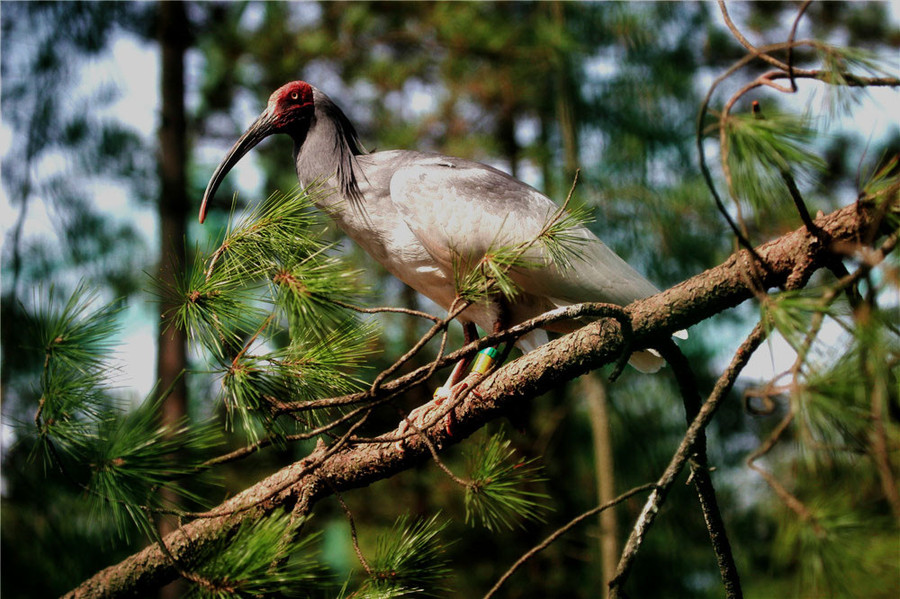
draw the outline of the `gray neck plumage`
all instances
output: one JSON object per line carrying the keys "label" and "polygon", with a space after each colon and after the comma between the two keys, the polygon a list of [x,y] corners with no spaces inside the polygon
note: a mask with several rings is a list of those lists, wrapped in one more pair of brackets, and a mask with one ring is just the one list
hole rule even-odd
{"label": "gray neck plumage", "polygon": [[334,176],[342,197],[356,204],[362,200],[358,180],[361,175],[356,156],[365,153],[354,127],[338,106],[333,103],[328,97],[317,89],[313,88],[315,111],[308,128],[303,135],[294,135],[294,155],[298,178],[303,186],[318,181],[324,181]]}

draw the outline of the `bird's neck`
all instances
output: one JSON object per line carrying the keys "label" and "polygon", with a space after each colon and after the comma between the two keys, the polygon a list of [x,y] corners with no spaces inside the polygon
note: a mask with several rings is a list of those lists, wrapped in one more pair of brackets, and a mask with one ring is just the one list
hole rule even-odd
{"label": "bird's neck", "polygon": [[357,200],[361,197],[357,179],[362,176],[355,156],[363,152],[352,125],[338,107],[325,98],[318,98],[314,117],[306,129],[292,134],[294,141],[294,155],[298,179],[303,187],[315,182],[331,181],[344,199]]}
{"label": "bird's neck", "polygon": [[314,119],[306,130],[290,134],[294,142],[294,156],[297,175],[301,185],[306,186],[314,182],[328,179],[336,173],[342,161],[342,157],[334,126],[330,122]]}

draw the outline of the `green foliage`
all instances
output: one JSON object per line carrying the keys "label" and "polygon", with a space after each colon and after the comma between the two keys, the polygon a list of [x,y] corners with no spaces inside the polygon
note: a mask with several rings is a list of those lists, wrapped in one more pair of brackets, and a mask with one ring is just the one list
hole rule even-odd
{"label": "green foliage", "polygon": [[805,343],[813,340],[806,338],[811,327],[814,315],[825,316],[838,316],[840,312],[833,303],[824,301],[822,296],[828,289],[808,289],[781,292],[773,296],[767,296],[761,300],[760,305],[761,321],[767,326],[778,331],[795,351],[801,351]]}
{"label": "green foliage", "polygon": [[834,361],[812,365],[797,398],[799,404],[814,410],[810,415],[812,422],[819,422],[811,429],[820,431],[819,440],[826,439],[828,435],[838,435],[843,441],[834,441],[834,445],[847,444],[858,447],[867,444],[871,425],[873,402],[881,403],[880,413],[887,414],[889,397],[897,391],[897,369],[900,362],[900,334],[890,324],[896,321],[896,312],[892,309],[874,311],[864,306],[855,313],[855,326],[850,330],[852,334]]}
{"label": "green foliage", "polygon": [[535,238],[515,245],[493,244],[474,265],[456,252],[452,252],[455,289],[458,297],[475,303],[487,301],[491,295],[498,292],[511,301],[521,291],[514,279],[516,271],[521,270],[554,267],[561,270],[573,267],[574,262],[582,258],[581,247],[585,242],[583,227],[590,220],[591,212],[587,207],[580,205],[570,211],[560,209],[550,216]]}
{"label": "green foliage", "polygon": [[[46,299],[48,304],[38,318],[42,329],[40,333],[45,353],[45,365],[64,370],[73,370],[86,377],[85,384],[98,379],[96,375],[104,370],[104,363],[110,359],[113,348],[111,339],[120,331],[114,316],[123,308],[122,302],[113,302],[93,312],[89,312],[91,305],[97,298],[97,293],[89,291],[86,285],[82,284],[77,287],[61,310],[56,310],[53,305],[57,298],[52,287]],[[52,381],[46,380],[45,385]],[[52,376],[52,370],[47,376]]]}
{"label": "green foliage", "polygon": [[177,308],[169,317],[169,325],[186,331],[191,342],[199,343],[220,359],[240,349],[241,339],[254,331],[265,318],[265,311],[255,304],[256,294],[241,279],[229,276],[223,269],[212,271],[212,276],[208,275],[203,254],[198,251],[194,255],[194,260],[176,280],[176,288],[168,289],[157,279],[156,288],[158,295],[168,295]]}
{"label": "green foliage", "polygon": [[194,580],[187,597],[194,599],[232,599],[250,597],[307,597],[319,590],[326,581],[326,574],[318,562],[312,547],[319,535],[314,534],[299,536],[299,530],[303,523],[302,519],[295,519],[289,512],[275,513],[254,522],[244,521],[233,536],[211,544],[193,567]]}
{"label": "green foliage", "polygon": [[[222,372],[222,393],[228,416],[227,427],[233,431],[234,413],[239,416],[243,428],[251,442],[258,439],[255,415],[262,420],[265,427],[271,430],[274,425],[266,409],[269,402],[277,399],[290,397],[292,384],[289,369],[280,368],[280,362],[274,362],[266,356],[258,356],[250,354],[244,354],[236,358],[227,369]],[[282,432],[277,429],[272,432]]]}
{"label": "green foliage", "polygon": [[443,590],[442,581],[447,575],[446,559],[443,555],[444,546],[439,537],[447,524],[438,521],[438,513],[430,518],[411,522],[408,515],[399,516],[390,531],[378,536],[374,555],[370,565],[372,571],[357,597],[380,597],[436,596]]}
{"label": "green foliage", "polygon": [[814,510],[813,521],[805,521],[792,514],[783,520],[773,544],[774,558],[783,563],[793,563],[798,570],[795,592],[817,597],[835,597],[854,596],[851,577],[847,575],[846,560],[847,553],[862,555],[869,533],[869,526],[846,511],[844,506],[838,502]]}
{"label": "green foliage", "polygon": [[[864,461],[858,459],[841,469],[839,477],[824,476],[822,471],[801,468],[795,473],[809,512],[804,517],[774,502],[777,527],[771,542],[772,560],[775,578],[782,581],[782,588],[775,593],[803,597],[867,597],[887,599],[895,594],[896,566],[900,551],[896,542],[898,530],[896,521],[881,514],[871,500],[860,493],[870,475]],[[820,492],[808,492],[817,486]],[[852,562],[853,568],[845,567]]]}
{"label": "green foliage", "polygon": [[866,49],[851,47],[842,47],[826,44],[817,44],[816,49],[820,58],[825,79],[830,85],[825,86],[825,114],[830,119],[838,115],[847,113],[859,104],[869,92],[864,88],[851,89],[848,78],[863,76],[881,76],[890,75],[889,71],[875,53]]}
{"label": "green foliage", "polygon": [[524,255],[524,248],[520,246],[506,246],[504,247],[490,248],[476,264],[470,266],[454,252],[453,269],[457,296],[474,303],[487,302],[491,296],[498,292],[508,299],[513,299],[521,291],[511,275],[512,270],[534,268],[539,264]]}
{"label": "green foliage", "polygon": [[[179,302],[171,322],[205,347],[218,363],[211,369],[222,377],[222,392],[231,429],[237,414],[244,431],[252,441],[258,440],[259,424],[278,437],[289,432],[269,415],[272,402],[304,401],[357,390],[359,385],[349,374],[368,358],[377,330],[373,321],[362,323],[348,314],[345,304],[359,295],[358,272],[347,268],[343,261],[325,254],[330,246],[321,239],[317,217],[310,211],[314,203],[323,199],[322,193],[313,187],[284,194],[275,193],[247,216],[229,225],[219,249],[198,257],[172,295]],[[288,341],[280,339],[282,321],[287,323]],[[315,415],[310,422],[322,422],[326,412]]]}
{"label": "green foliage", "polygon": [[831,460],[849,451],[864,451],[870,420],[870,410],[869,399],[862,375],[858,343],[854,345],[832,365],[812,369],[795,396],[793,402],[800,432],[799,437],[808,450],[807,456],[819,456],[824,452]]}
{"label": "green foliage", "polygon": [[875,198],[886,196],[889,191],[897,189],[900,174],[898,174],[898,164],[900,164],[900,156],[889,156],[877,170],[873,171],[871,175],[863,185],[863,192],[866,196]]}
{"label": "green foliage", "polygon": [[[119,535],[127,539],[132,521],[144,532],[149,532],[151,511],[160,507],[158,489],[165,486],[186,497],[197,498],[173,483],[178,479],[197,472],[200,467],[199,455],[219,442],[215,430],[208,425],[188,425],[186,420],[175,426],[160,426],[160,407],[166,392],[155,398],[152,393],[138,408],[130,411],[119,408],[120,401],[114,397],[108,385],[114,371],[108,364],[113,349],[112,339],[118,331],[115,316],[123,305],[116,301],[92,310],[96,295],[88,293],[82,284],[60,308],[52,288],[36,319],[40,324],[39,334],[45,355],[41,386],[41,395],[34,419],[38,432],[36,449],[42,452],[46,467],[58,468],[87,491],[95,511],[111,509]],[[195,461],[187,459],[189,453],[195,456]],[[20,433],[27,434],[29,429],[23,427]]]}
{"label": "green foliage", "polygon": [[535,460],[514,460],[515,450],[510,447],[511,442],[500,433],[488,437],[468,452],[467,459],[470,482],[465,491],[466,523],[478,520],[488,530],[496,532],[503,528],[510,529],[517,525],[522,527],[524,522],[532,520],[543,521],[543,514],[549,507],[542,501],[550,498],[545,494],[524,488],[545,480],[541,475]]}
{"label": "green foliage", "polygon": [[[373,322],[360,323],[354,320],[346,320],[323,332],[320,328],[309,327],[303,330],[301,335],[295,337],[279,360],[285,367],[290,368],[296,386],[293,397],[302,401],[343,394],[358,390],[364,383],[351,376],[349,372],[368,367],[367,361],[373,354],[372,340],[378,335],[378,326]],[[315,413],[324,418],[328,412],[322,411]]]}
{"label": "green foliage", "polygon": [[[353,369],[363,367],[365,359],[371,354],[371,341],[377,331],[373,323],[361,324],[354,321],[347,321],[333,329],[324,331],[311,327],[300,330],[301,336],[293,338],[287,347],[260,354],[242,353],[216,371],[222,375],[222,392],[229,419],[229,428],[233,427],[233,415],[238,414],[244,430],[253,441],[257,438],[257,423],[262,423],[271,433],[282,434],[287,431],[268,415],[268,409],[273,401],[284,402],[301,402],[348,393],[359,389],[361,384],[347,373]],[[312,413],[311,424],[323,424],[332,412],[328,410],[317,410]]]}
{"label": "green foliage", "polygon": [[812,151],[816,132],[808,118],[786,113],[766,111],[764,118],[751,114],[731,114],[726,121],[727,149],[727,164],[731,176],[730,189],[760,212],[784,206],[785,199],[789,197],[783,175],[788,174],[796,178],[813,174],[824,169],[824,161]]}
{"label": "green foliage", "polygon": [[[888,519],[878,503],[892,500],[886,488],[895,484],[896,448],[900,435],[895,413],[898,392],[900,349],[895,306],[880,308],[874,300],[879,297],[896,298],[896,280],[889,274],[893,267],[886,263],[866,275],[870,293],[851,310],[830,299],[836,296],[831,288],[784,293],[765,303],[765,313],[802,357],[787,388],[792,425],[781,441],[782,454],[774,462],[776,473],[792,497],[787,501],[782,490],[770,508],[779,520],[773,543],[772,562],[784,582],[791,581],[793,594],[823,597],[867,596],[888,597],[884,582],[895,576],[898,556],[896,520]],[[822,329],[815,322],[823,317],[842,324],[842,337],[827,351],[807,351]],[[840,564],[855,563],[850,572]]]}
{"label": "green foliage", "polygon": [[[225,359],[241,349],[241,340],[267,324],[268,312],[264,303],[277,305],[294,322],[308,324],[311,318],[310,296],[315,295],[316,306],[333,306],[327,299],[346,299],[353,291],[353,274],[340,267],[340,262],[322,255],[327,248],[312,229],[318,222],[312,211],[313,203],[322,196],[311,190],[295,190],[287,194],[275,193],[238,221],[230,220],[223,240],[218,249],[208,255],[197,252],[193,263],[179,280],[173,291],[157,283],[158,293],[169,297],[178,307],[170,317],[171,324],[187,332],[192,340],[198,341],[217,358]],[[269,283],[268,294],[264,288],[263,282]]]}
{"label": "green foliage", "polygon": [[577,267],[577,262],[583,259],[584,255],[581,251],[581,247],[585,242],[585,237],[578,232],[593,220],[593,214],[590,208],[582,204],[574,206],[569,206],[567,210],[549,222],[544,231],[538,238],[538,242],[549,258],[549,263],[561,270]]}
{"label": "green foliage", "polygon": [[874,170],[863,186],[862,192],[865,196],[874,198],[882,210],[889,225],[895,229],[900,228],[900,208],[893,201],[900,187],[900,155],[886,157],[879,169]]}
{"label": "green foliage", "polygon": [[121,302],[114,302],[91,312],[91,306],[97,298],[96,293],[90,293],[85,285],[80,285],[61,308],[57,305],[58,299],[52,287],[42,306],[39,302],[38,312],[33,319],[38,327],[37,337],[40,341],[44,356],[40,385],[41,394],[35,417],[39,442],[35,449],[43,453],[46,468],[61,458],[55,452],[62,451],[69,457],[81,457],[92,436],[92,426],[103,419],[109,400],[106,380],[109,375],[108,361],[112,350],[110,339],[119,331],[114,316],[122,307]]}
{"label": "green foliage", "polygon": [[342,260],[318,253],[302,259],[290,258],[283,261],[282,265],[272,277],[273,293],[276,302],[288,316],[292,336],[298,336],[305,330],[320,330],[322,318],[331,324],[337,324],[346,319],[345,312],[334,300],[344,303],[358,298],[360,291],[358,282],[360,271],[350,270]]}
{"label": "green foliage", "polygon": [[161,489],[170,489],[175,495],[203,504],[201,497],[176,484],[179,479],[198,474],[201,468],[200,455],[219,445],[221,440],[218,428],[211,423],[189,425],[186,419],[174,426],[159,426],[162,403],[168,394],[162,393],[155,399],[152,394],[133,411],[121,411],[108,415],[99,422],[90,451],[91,478],[87,486],[95,511],[111,510],[120,536],[128,538],[128,525],[131,521],[149,536],[153,524],[151,517],[156,510],[172,507],[163,504]]}
{"label": "green foliage", "polygon": [[[345,319],[337,303],[355,299],[361,291],[356,283],[358,273],[336,258],[325,254],[330,248],[316,228],[319,221],[312,211],[312,204],[323,199],[322,192],[313,187],[284,194],[276,193],[236,224],[231,223],[219,248],[208,256],[200,258],[177,291],[182,306],[178,311],[176,325],[190,331],[197,327],[214,331],[225,327],[213,323],[229,321],[239,322],[230,336],[253,334],[271,311],[253,304],[253,299],[276,308],[290,321],[292,334],[306,327],[322,330],[320,319],[326,315],[339,322]],[[194,335],[211,350],[221,356],[221,352],[211,333]],[[259,287],[257,298],[246,294],[255,286]],[[221,296],[237,297],[233,302],[223,303]],[[232,290],[245,289],[245,295],[236,295]],[[255,327],[245,326],[254,321]]]}

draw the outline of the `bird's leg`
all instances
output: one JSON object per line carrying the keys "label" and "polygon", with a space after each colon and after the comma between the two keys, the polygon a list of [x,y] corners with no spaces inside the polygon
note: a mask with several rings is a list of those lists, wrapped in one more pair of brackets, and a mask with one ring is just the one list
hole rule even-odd
{"label": "bird's leg", "polygon": [[[450,395],[450,390],[462,380],[466,369],[473,360],[470,358],[464,358],[455,365],[445,384],[438,388],[435,392],[435,399],[438,399],[439,390],[445,398]],[[475,324],[471,322],[463,323],[464,345],[467,345],[479,338]],[[445,394],[443,390],[447,390]]]}
{"label": "bird's leg", "polygon": [[[481,397],[476,388],[491,368],[499,353],[496,347],[487,347],[478,352],[473,361],[471,372],[463,379],[453,385],[450,389],[450,397],[454,398],[467,389],[471,387],[474,395],[480,399]],[[498,314],[493,326],[493,334],[498,334],[507,328],[509,317],[508,306],[501,300],[497,300]]]}
{"label": "bird's leg", "polygon": [[[455,402],[467,389],[478,398],[482,398],[476,387],[484,378],[486,373],[491,369],[496,358],[505,359],[509,349],[501,355],[495,347],[486,347],[479,352],[472,361],[472,368],[468,375],[462,376],[470,362],[469,358],[460,360],[454,367],[446,383],[435,390],[432,401],[413,410],[404,421],[400,423],[399,431],[402,436],[408,432],[410,422],[420,423],[428,421],[428,414],[440,408],[445,401]],[[508,328],[509,313],[508,307],[502,300],[497,300],[498,312],[493,328],[494,335]],[[477,329],[472,322],[463,323],[464,341],[466,345],[478,338]],[[444,426],[448,435],[452,435],[455,418],[454,411],[451,407],[444,420]],[[403,449],[403,440],[397,442],[399,448]]]}

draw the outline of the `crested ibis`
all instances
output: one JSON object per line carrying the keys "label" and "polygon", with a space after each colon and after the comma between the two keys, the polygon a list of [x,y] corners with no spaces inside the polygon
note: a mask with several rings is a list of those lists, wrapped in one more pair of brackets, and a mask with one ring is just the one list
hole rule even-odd
{"label": "crested ibis", "polygon": [[[487,252],[532,241],[558,209],[554,202],[530,186],[494,168],[471,160],[417,151],[395,150],[366,153],[350,120],[328,96],[305,81],[293,81],[273,92],[264,111],[237,141],[213,173],[203,196],[199,219],[202,224],[209,204],[226,175],[244,155],[270,134],[283,133],[293,138],[296,173],[302,186],[323,180],[332,192],[318,204],[342,230],[394,276],[449,311],[456,295],[454,267],[476,264]],[[587,301],[604,302],[625,305],[658,292],[657,288],[632,268],[585,227],[580,226],[568,233],[579,238],[580,257],[564,268],[550,262],[537,244],[530,250],[542,266],[514,269],[510,274],[520,291],[511,302],[499,297],[491,301],[472,304],[456,318],[463,324],[467,342],[476,334],[474,324],[489,332],[519,323],[554,308]],[[653,372],[662,366],[662,358],[650,351],[638,351],[630,356],[630,363],[641,371]],[[538,328],[517,341],[525,352],[549,340],[546,331]],[[567,333],[579,327],[578,323],[557,323],[551,330]],[[464,367],[457,366],[447,387],[458,382]]]}

